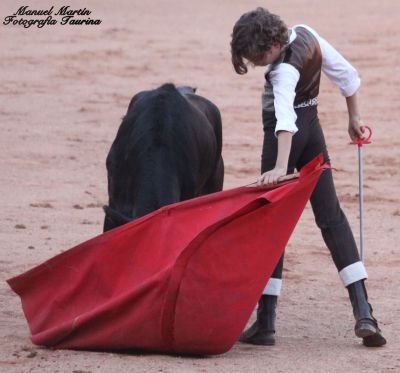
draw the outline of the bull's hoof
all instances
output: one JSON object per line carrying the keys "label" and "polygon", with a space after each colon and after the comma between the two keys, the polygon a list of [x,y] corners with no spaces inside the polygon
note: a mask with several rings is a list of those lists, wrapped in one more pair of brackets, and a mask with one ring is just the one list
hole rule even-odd
{"label": "bull's hoof", "polygon": [[275,345],[275,331],[266,330],[261,328],[257,321],[244,332],[242,334],[239,339],[240,342],[245,343],[256,345],[260,345],[269,346]]}

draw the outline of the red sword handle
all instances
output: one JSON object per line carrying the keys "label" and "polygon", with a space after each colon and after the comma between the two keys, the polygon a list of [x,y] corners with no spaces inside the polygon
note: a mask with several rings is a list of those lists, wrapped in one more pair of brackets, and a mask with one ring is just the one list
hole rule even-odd
{"label": "red sword handle", "polygon": [[365,138],[360,138],[351,142],[350,143],[350,144],[354,144],[359,146],[357,147],[361,147],[365,144],[369,144],[371,143],[372,131],[370,127],[365,125],[360,127],[368,132],[368,136]]}

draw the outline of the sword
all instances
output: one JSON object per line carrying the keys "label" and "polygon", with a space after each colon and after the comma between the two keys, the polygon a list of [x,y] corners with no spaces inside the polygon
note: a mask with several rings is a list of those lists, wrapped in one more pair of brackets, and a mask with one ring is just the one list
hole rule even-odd
{"label": "sword", "polygon": [[371,127],[365,126],[360,127],[367,130],[368,134],[367,138],[362,138],[353,141],[349,144],[357,145],[358,149],[358,165],[359,187],[359,220],[360,226],[359,224],[360,236],[360,257],[362,262],[364,262],[364,246],[363,223],[363,174],[362,151],[362,146],[371,143],[370,138],[371,140],[372,132]]}

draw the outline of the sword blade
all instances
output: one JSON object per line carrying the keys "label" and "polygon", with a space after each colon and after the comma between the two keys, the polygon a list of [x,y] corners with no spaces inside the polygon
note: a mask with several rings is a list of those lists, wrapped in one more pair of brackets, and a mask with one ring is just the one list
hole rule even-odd
{"label": "sword blade", "polygon": [[358,158],[359,180],[359,221],[360,225],[359,227],[360,233],[359,231],[360,237],[360,257],[362,262],[364,262],[364,245],[363,224],[363,198],[364,200],[363,191],[363,173],[362,152],[362,148],[360,145],[358,148]]}

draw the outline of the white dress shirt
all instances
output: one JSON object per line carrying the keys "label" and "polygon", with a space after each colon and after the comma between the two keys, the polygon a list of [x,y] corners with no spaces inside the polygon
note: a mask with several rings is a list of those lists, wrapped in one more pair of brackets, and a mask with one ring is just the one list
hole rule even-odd
{"label": "white dress shirt", "polygon": [[[300,77],[299,71],[293,66],[287,63],[282,62],[268,67],[269,75],[269,80],[273,87],[274,104],[275,114],[277,121],[275,132],[282,130],[296,133],[298,129],[295,123],[297,118],[294,108],[295,89]],[[331,45],[326,40],[319,36],[315,30],[305,25],[297,25],[292,28],[289,40],[289,44],[295,40],[296,36],[296,27],[300,26],[307,29],[315,36],[319,43],[321,49],[322,59],[322,70],[334,85],[336,85],[344,97],[352,96],[358,89],[360,85],[360,79],[357,70]]]}

